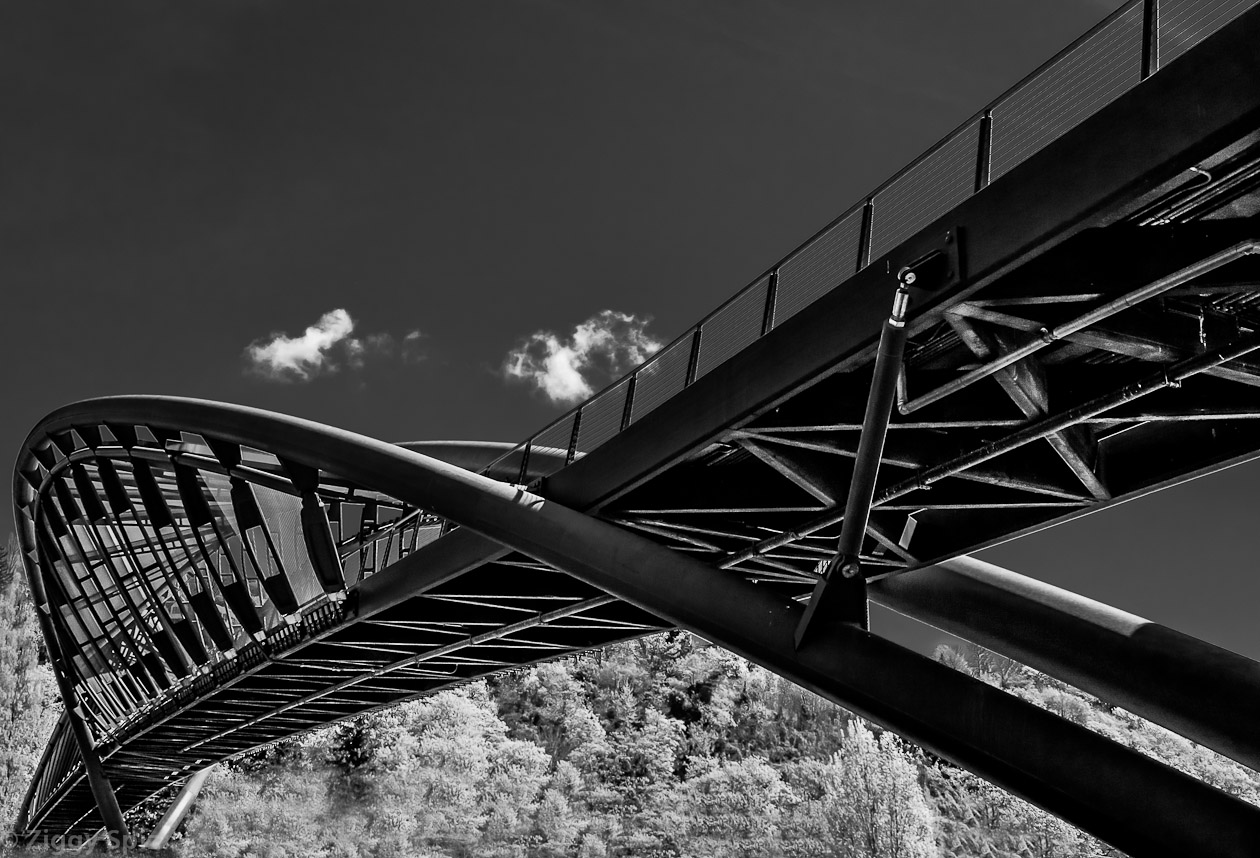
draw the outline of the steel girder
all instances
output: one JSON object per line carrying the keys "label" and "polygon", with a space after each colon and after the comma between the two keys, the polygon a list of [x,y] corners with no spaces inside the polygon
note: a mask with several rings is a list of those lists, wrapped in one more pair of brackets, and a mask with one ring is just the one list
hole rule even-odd
{"label": "steel girder", "polygon": [[1110,703],[1166,727],[1260,772],[1260,740],[1253,726],[1260,721],[1260,663],[1143,618],[965,555],[906,575],[890,576],[870,585],[870,600],[976,643],[1064,681]]}

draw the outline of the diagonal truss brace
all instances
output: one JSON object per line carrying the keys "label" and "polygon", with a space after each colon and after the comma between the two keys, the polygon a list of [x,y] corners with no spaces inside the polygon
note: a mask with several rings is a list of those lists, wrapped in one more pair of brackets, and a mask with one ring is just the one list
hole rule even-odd
{"label": "diagonal truss brace", "polygon": [[[1097,472],[1098,450],[1091,426],[1080,424],[1048,435],[1045,439],[1091,495],[1098,500],[1108,500],[1112,495]],[[993,376],[1007,395],[1029,420],[1045,417],[1050,411],[1050,401],[1043,370],[1036,358],[1031,356],[997,371]],[[947,314],[946,319],[965,345],[979,358],[987,360],[1013,352],[1018,346],[1000,333],[986,331],[961,316]]]}

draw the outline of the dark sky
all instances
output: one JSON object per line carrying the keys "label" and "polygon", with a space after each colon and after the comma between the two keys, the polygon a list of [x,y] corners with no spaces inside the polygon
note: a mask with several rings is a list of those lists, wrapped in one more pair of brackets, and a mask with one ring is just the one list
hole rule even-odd
{"label": "dark sky", "polygon": [[[651,320],[645,334],[666,342],[1115,7],[1099,0],[924,0],[868,4],[815,1],[685,0],[398,3],[220,2],[209,3],[11,3],[0,6],[0,363],[6,407],[0,415],[0,449],[14,457],[26,432],[48,411],[70,401],[108,393],[168,393],[240,402],[309,417],[387,439],[521,439],[565,408],[501,372],[508,351],[537,330],[567,335],[605,309]],[[1258,657],[1260,642],[1250,630],[1256,540],[1245,489],[1258,470],[1243,468],[994,550],[987,557]],[[359,361],[341,343],[337,368],[304,381],[276,381],[248,371],[245,349],[279,331],[293,337],[336,308],[353,320]]]}

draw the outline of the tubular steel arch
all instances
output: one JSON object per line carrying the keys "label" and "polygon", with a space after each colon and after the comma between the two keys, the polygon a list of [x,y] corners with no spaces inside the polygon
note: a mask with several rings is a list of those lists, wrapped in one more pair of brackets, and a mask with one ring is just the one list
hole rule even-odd
{"label": "tubular steel arch", "polygon": [[[164,397],[120,397],[75,404],[51,414],[30,436],[16,491],[23,550],[67,695],[68,720],[82,719],[81,761],[47,791],[29,796],[25,824],[37,829],[57,813],[54,799],[93,777],[91,751],[102,760],[96,777],[124,809],[156,789],[257,744],[493,670],[674,625],[692,630],[828,697],[1134,854],[1249,854],[1260,837],[1260,810],[1102,737],[853,626],[833,623],[798,652],[792,639],[803,608],[797,601],[540,496],[394,445],[300,419],[243,407]],[[473,598],[442,592],[434,575],[450,582],[451,553],[488,539],[535,562],[492,580],[500,593],[564,603],[455,643],[428,647],[428,657],[401,651],[405,638],[429,633],[435,622],[415,614],[386,624],[396,634],[361,647],[387,660],[383,665],[347,657],[349,641],[320,635],[339,628],[356,634],[420,593],[442,601],[442,621],[484,598],[483,622],[500,610],[491,592]],[[350,527],[354,504],[377,505],[372,523]],[[227,687],[249,692],[227,710],[219,693]],[[101,823],[85,816],[58,823],[87,830]],[[424,527],[434,539],[404,556],[400,546],[421,541]],[[545,591],[522,591],[522,583],[546,577]],[[580,640],[568,635],[574,618],[582,618]],[[489,659],[498,646],[525,650]],[[347,562],[347,547],[360,549],[359,563]],[[474,650],[467,659],[441,660],[462,650]],[[290,532],[270,532],[282,520]]]}
{"label": "tubular steel arch", "polygon": [[[294,733],[502,669],[659,630],[661,622],[586,586],[524,560],[495,563],[446,587],[464,567],[437,573],[470,534],[456,534],[449,518],[374,487],[345,442],[330,447],[337,434],[322,433],[305,452],[284,440],[286,423],[262,412],[175,399],[132,398],[86,403],[55,413],[30,434],[14,485],[20,543],[67,708],[27,795],[19,829],[61,832],[124,828],[121,811],[217,760]],[[409,444],[483,466],[507,445]],[[479,562],[487,557],[484,543],[471,539]],[[326,448],[348,458],[335,468]],[[401,446],[379,444],[393,453],[414,456]],[[522,564],[535,574],[519,581]]]}

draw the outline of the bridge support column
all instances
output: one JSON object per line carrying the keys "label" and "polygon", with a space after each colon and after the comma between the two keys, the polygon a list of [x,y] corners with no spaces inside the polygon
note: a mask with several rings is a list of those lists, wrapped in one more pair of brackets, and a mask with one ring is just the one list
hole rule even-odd
{"label": "bridge support column", "polygon": [[210,766],[193,774],[185,783],[149,837],[142,845],[142,849],[157,850],[166,848],[172,835],[187,815],[214,766]]}
{"label": "bridge support column", "polygon": [[1254,728],[1260,721],[1260,663],[1123,611],[971,557],[963,557],[871,583],[868,592],[873,601],[981,645],[1051,675],[1206,746],[1254,770],[1260,770],[1260,736]]}

